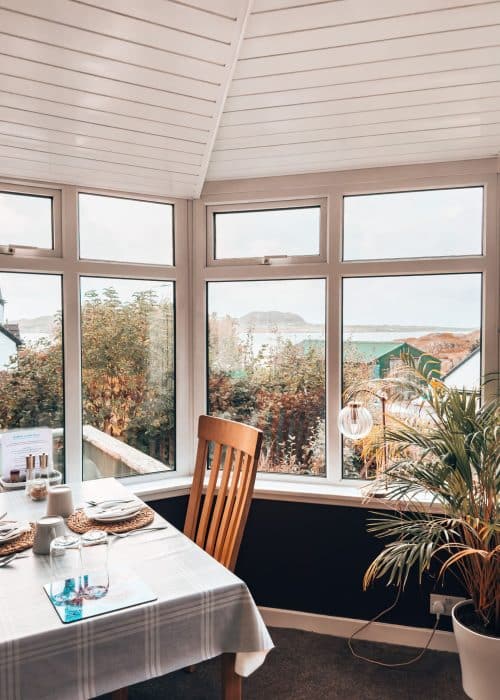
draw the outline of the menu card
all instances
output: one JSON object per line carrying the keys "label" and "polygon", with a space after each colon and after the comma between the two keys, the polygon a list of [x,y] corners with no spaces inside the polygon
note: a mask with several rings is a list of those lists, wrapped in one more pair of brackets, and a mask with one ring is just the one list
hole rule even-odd
{"label": "menu card", "polygon": [[38,455],[44,453],[48,455],[48,465],[50,470],[53,464],[53,436],[51,428],[40,427],[38,428],[11,430],[0,434],[0,454],[1,466],[0,471],[4,479],[8,478],[12,469],[19,469],[21,474],[25,473],[26,464],[25,459],[29,454]]}

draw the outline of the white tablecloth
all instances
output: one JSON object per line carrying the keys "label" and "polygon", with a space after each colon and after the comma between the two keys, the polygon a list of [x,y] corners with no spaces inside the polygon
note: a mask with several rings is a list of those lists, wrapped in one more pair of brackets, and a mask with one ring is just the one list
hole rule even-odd
{"label": "white tablecloth", "polygon": [[[83,700],[194,664],[226,652],[236,652],[236,672],[246,677],[261,665],[273,644],[249,591],[243,582],[219,564],[171,525],[166,530],[135,535],[121,540],[114,537],[110,549],[110,566],[130,568],[147,583],[158,597],[156,602],[65,625],[61,622],[42,588],[50,579],[49,557],[32,555],[15,561],[12,566],[0,568],[0,700]],[[44,514],[45,504],[34,504],[21,493],[0,495],[0,513],[9,510],[9,517],[36,519]],[[83,485],[85,496],[120,494],[127,491],[117,482],[108,479]],[[84,501],[79,487],[75,486],[75,504]],[[164,522],[158,515],[155,523]]]}

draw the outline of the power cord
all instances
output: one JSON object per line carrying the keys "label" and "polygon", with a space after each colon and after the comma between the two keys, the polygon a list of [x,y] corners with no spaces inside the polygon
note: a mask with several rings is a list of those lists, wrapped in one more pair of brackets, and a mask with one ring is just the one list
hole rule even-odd
{"label": "power cord", "polygon": [[365,623],[348,638],[348,646],[353,656],[369,663],[388,668],[396,668],[408,666],[420,660],[428,649],[438,627],[441,615],[444,611],[443,603],[435,602],[432,607],[432,613],[436,615],[436,621],[426,644],[418,655],[407,661],[396,663],[387,663],[370,658],[357,653],[353,648],[352,643],[355,638],[364,630],[394,608],[400,600],[401,588],[399,588],[394,602],[389,607],[385,609],[369,621]]}

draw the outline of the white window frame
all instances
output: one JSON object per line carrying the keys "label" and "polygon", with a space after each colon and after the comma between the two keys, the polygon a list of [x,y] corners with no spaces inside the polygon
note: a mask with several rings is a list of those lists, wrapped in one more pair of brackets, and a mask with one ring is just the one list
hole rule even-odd
{"label": "white window frame", "polygon": [[[313,263],[326,261],[327,233],[327,201],[324,197],[286,201],[246,202],[208,206],[206,210],[207,214],[206,222],[207,230],[207,265],[212,266],[243,266],[261,264],[259,265]],[[291,255],[271,255],[263,251],[263,256],[244,258],[215,258],[216,236],[215,215],[219,213],[232,213],[262,211],[288,210],[298,208],[313,208],[318,206],[320,211],[319,250],[318,254],[295,256]]]}
{"label": "white window frame", "polygon": [[40,196],[52,199],[52,248],[38,248],[33,246],[17,245],[9,241],[1,242],[0,246],[12,246],[13,253],[4,253],[0,252],[0,265],[3,265],[3,259],[9,256],[14,256],[24,258],[36,258],[40,257],[49,258],[56,258],[62,256],[62,216],[61,189],[36,186],[26,186],[13,183],[0,181],[0,193]]}
{"label": "white window frame", "polygon": [[[60,203],[60,248],[57,254],[43,255],[20,250],[14,255],[0,255],[0,270],[7,272],[48,273],[61,274],[63,279],[66,479],[74,482],[82,479],[80,323],[79,276],[119,277],[171,281],[176,284],[176,471],[126,478],[124,482],[143,494],[159,494],[162,482],[165,486],[164,495],[181,492],[193,471],[196,442],[197,417],[206,411],[206,283],[210,281],[326,278],[327,335],[326,340],[327,364],[327,473],[326,478],[264,473],[258,475],[256,491],[270,498],[281,497],[318,502],[340,492],[344,494],[335,502],[347,503],[353,499],[360,505],[359,491],[362,481],[342,479],[341,442],[336,422],[341,396],[341,287],[343,277],[480,272],[483,276],[482,334],[482,371],[486,373],[498,371],[498,291],[499,269],[497,216],[500,186],[497,160],[491,159],[429,165],[402,166],[364,170],[206,183],[202,199],[192,201],[113,190],[57,185],[14,179],[0,183],[0,190],[54,195]],[[479,256],[402,260],[342,261],[342,202],[346,195],[471,186],[484,186],[485,197],[483,254]],[[325,214],[324,257],[320,260],[273,261],[269,266],[258,261],[210,264],[207,251],[207,207],[229,207],[233,210],[242,203],[247,211],[251,203],[266,209],[281,201],[286,208],[297,202],[311,203],[322,200]],[[79,260],[77,192],[163,202],[174,205],[174,267]],[[147,484],[156,480],[157,486]]]}
{"label": "white window frame", "polygon": [[[192,423],[190,395],[191,377],[190,324],[189,320],[190,298],[189,228],[188,224],[189,206],[186,200],[107,190],[60,185],[56,191],[60,191],[62,252],[59,257],[51,256],[34,257],[22,250],[13,256],[0,254],[0,268],[1,272],[50,273],[62,276],[63,304],[63,317],[65,435],[65,479],[69,482],[82,481],[82,418],[80,304],[80,277],[122,278],[174,282],[175,287],[176,349],[176,470],[124,478],[124,483],[132,485],[137,482],[161,480],[189,474],[193,463],[193,436],[184,428]],[[174,266],[166,266],[79,259],[78,226],[78,192],[173,204],[174,208]],[[35,183],[15,184],[15,191],[22,193],[42,189]],[[0,182],[0,191],[11,187],[11,183]]]}
{"label": "white window frame", "polygon": [[[343,478],[341,437],[336,425],[338,412],[341,408],[342,366],[342,279],[348,277],[389,276],[458,273],[482,273],[482,373],[498,372],[498,344],[497,329],[498,307],[498,237],[497,228],[498,184],[495,164],[484,167],[484,161],[470,164],[455,163],[421,166],[406,166],[340,173],[281,177],[257,180],[208,183],[201,201],[194,203],[194,249],[193,264],[194,286],[194,336],[197,340],[193,358],[194,376],[194,416],[206,411],[206,283],[210,281],[293,279],[319,277],[327,279],[326,367],[327,371],[326,442],[326,477],[259,473],[256,482],[286,482],[308,493],[315,483],[319,489],[326,486],[360,487],[368,482]],[[356,261],[343,261],[343,198],[350,195],[480,186],[484,188],[483,233],[482,255]],[[241,203],[245,210],[254,197],[261,207],[263,202],[286,201],[288,207],[305,198],[324,198],[327,203],[326,260],[314,263],[297,261],[282,265],[278,259],[272,266],[253,264],[213,265],[207,250],[207,245],[213,245],[207,226],[212,212],[222,206],[234,212]]]}

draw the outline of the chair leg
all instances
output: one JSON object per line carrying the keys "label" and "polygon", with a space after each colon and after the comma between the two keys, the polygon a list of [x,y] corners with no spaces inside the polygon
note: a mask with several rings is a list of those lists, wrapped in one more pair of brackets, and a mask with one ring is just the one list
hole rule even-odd
{"label": "chair leg", "polygon": [[226,653],[221,656],[222,668],[222,700],[242,700],[242,678],[234,671],[235,663],[235,654],[230,653]]}
{"label": "chair leg", "polygon": [[128,696],[128,688],[121,688],[121,689],[113,691],[111,694],[111,699],[114,700],[127,700]]}

